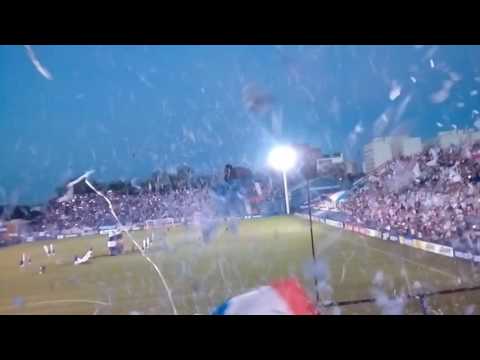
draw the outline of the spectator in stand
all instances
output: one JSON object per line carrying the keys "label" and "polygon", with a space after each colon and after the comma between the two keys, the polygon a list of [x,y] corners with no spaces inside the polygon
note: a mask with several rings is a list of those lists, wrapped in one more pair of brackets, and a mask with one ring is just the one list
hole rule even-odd
{"label": "spectator in stand", "polygon": [[[182,219],[191,219],[197,213],[211,214],[208,216],[221,215],[222,210],[216,206],[215,199],[219,197],[212,196],[212,190],[204,185],[196,188],[186,188],[171,190],[164,190],[156,192],[146,191],[139,194],[120,194],[110,190],[105,194],[110,200],[121,223],[126,225],[143,224],[148,220],[167,218]],[[52,235],[91,229],[95,231],[104,226],[116,225],[116,220],[112,215],[106,201],[95,193],[80,194],[72,194],[71,200],[60,202],[53,200],[48,202],[45,212],[31,224],[31,230],[36,233],[43,232]]]}
{"label": "spectator in stand", "polygon": [[419,154],[409,157],[403,157],[389,162],[369,175],[364,186],[354,191],[349,199],[341,205],[342,210],[347,214],[352,222],[405,236],[423,239],[445,245],[451,245],[457,249],[480,254],[480,144],[460,146],[452,146],[446,149],[433,147]]}
{"label": "spectator in stand", "polygon": [[[192,216],[194,212],[201,211],[203,207],[212,205],[206,189],[185,189],[163,194],[157,194],[147,193],[135,195],[117,194],[109,190],[106,195],[111,201],[119,220],[124,224],[134,224],[143,223],[147,220],[171,217],[175,218]],[[86,228],[97,229],[102,226],[115,225],[116,223],[105,200],[95,194],[86,194],[82,195],[74,195],[71,201],[60,202],[50,201],[42,218],[33,223],[33,231],[43,231],[48,230],[63,231],[71,229]]]}

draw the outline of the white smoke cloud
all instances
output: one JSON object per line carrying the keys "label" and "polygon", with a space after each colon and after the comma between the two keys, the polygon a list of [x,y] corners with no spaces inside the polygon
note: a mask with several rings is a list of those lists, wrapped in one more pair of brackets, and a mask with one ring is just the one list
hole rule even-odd
{"label": "white smoke cloud", "polygon": [[373,289],[372,294],[375,298],[375,303],[380,309],[382,315],[400,315],[404,314],[405,307],[406,303],[406,298],[401,295],[397,297],[390,297],[383,291],[379,289]]}

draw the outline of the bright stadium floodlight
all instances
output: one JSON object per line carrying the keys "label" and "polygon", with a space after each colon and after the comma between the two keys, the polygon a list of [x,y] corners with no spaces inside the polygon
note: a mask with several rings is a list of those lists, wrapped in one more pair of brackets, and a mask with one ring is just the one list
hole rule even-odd
{"label": "bright stadium floodlight", "polygon": [[282,172],[284,187],[286,209],[287,216],[290,212],[288,194],[288,189],[286,173],[289,170],[295,165],[297,157],[296,153],[294,149],[288,146],[279,146],[273,149],[272,149],[268,157],[268,162],[271,167],[278,171]]}

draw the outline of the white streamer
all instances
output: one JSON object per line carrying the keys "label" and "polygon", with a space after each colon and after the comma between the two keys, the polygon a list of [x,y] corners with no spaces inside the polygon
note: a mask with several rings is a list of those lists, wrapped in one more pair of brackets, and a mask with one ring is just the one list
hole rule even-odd
{"label": "white streamer", "polygon": [[166,291],[169,299],[170,304],[172,308],[174,315],[178,315],[177,310],[172,297],[170,288],[169,288],[165,278],[160,270],[156,264],[151,260],[149,256],[147,256],[142,248],[134,239],[131,235],[127,228],[124,227],[117,216],[114,210],[111,202],[104,194],[99,191],[89,182],[87,178],[85,178],[85,183],[98,195],[105,199],[109,206],[112,215],[115,219],[122,230],[126,232],[129,238],[140,252],[143,257],[151,264],[159,276]]}
{"label": "white streamer", "polygon": [[40,74],[49,80],[53,80],[53,77],[46,67],[44,67],[37,58],[33,50],[30,45],[25,45],[25,47],[27,51],[28,56],[32,63]]}
{"label": "white streamer", "polygon": [[94,170],[90,170],[86,172],[86,173],[74,180],[73,180],[66,185],[67,189],[66,193],[56,201],[59,202],[65,202],[70,201],[73,199],[74,193],[74,185],[75,185],[83,180],[88,178],[93,172],[94,174]]}

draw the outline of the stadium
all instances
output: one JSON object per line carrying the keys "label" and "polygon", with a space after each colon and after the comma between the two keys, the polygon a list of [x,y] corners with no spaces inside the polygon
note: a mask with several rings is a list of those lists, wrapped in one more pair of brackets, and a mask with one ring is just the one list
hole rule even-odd
{"label": "stadium", "polygon": [[[297,277],[311,296],[319,295],[318,306],[322,314],[450,314],[475,313],[480,294],[476,264],[480,259],[477,249],[446,241],[432,242],[404,229],[354,218],[351,205],[379,179],[371,174],[365,184],[343,191],[341,182],[319,178],[311,180],[313,235],[316,258],[313,262],[309,231],[308,207],[302,200],[303,182],[291,192],[293,213],[288,216],[251,212],[251,206],[245,206],[243,213],[209,213],[204,209],[196,212],[181,204],[182,217],[169,217],[132,224],[128,215],[118,211],[120,219],[130,225],[109,225],[109,217],[101,218],[98,228],[68,227],[69,218],[63,215],[64,223],[56,225],[67,228],[55,238],[55,256],[44,253],[44,246],[52,243],[45,229],[52,223],[39,224],[38,219],[31,223],[43,231],[28,233],[25,243],[5,248],[0,252],[3,276],[9,276],[8,286],[4,287],[0,312],[7,314],[50,314],[54,313],[95,314],[168,314],[173,312],[166,289],[149,263],[144,261],[142,251],[159,267],[171,293],[176,314],[208,314],[222,301],[278,278]],[[68,208],[85,205],[81,195],[73,195],[72,199],[53,203],[43,218],[48,220],[48,211],[58,212],[57,206]],[[210,201],[220,196],[185,189],[186,201],[195,207],[195,196]],[[92,248],[94,256],[83,265],[77,267],[71,260],[87,250]],[[113,254],[109,244],[122,238],[122,249]],[[25,253],[33,264],[19,268],[18,261]],[[155,195],[147,195],[144,199],[138,194],[132,196],[135,201],[155,199]],[[234,190],[249,193],[248,181],[244,181],[245,186]],[[209,211],[225,211],[225,207],[208,207]],[[103,210],[91,208],[87,210],[98,215]],[[108,213],[108,205],[104,200],[100,206]],[[45,270],[39,275],[37,266],[43,266]],[[116,199],[112,192],[106,192],[111,200]],[[248,201],[258,202],[257,194]],[[240,209],[234,200],[232,210]],[[395,159],[389,166],[401,162]]]}
{"label": "stadium", "polygon": [[[221,153],[224,164],[200,173],[185,163],[173,169],[160,169],[147,176],[104,180],[99,167],[65,176],[55,195],[35,205],[20,205],[7,199],[0,210],[0,314],[162,315],[259,314],[371,315],[480,315],[480,132],[471,127],[435,132],[435,138],[426,141],[417,137],[387,133],[367,140],[363,146],[363,169],[358,169],[351,155],[341,152],[326,154],[316,146],[288,141],[278,133],[283,121],[273,96],[260,87],[250,84],[243,87],[241,99],[246,112],[256,121],[272,120],[272,126],[261,125],[269,141],[263,166],[250,166],[244,162],[227,160],[231,155]],[[200,135],[191,135],[185,127],[183,132],[192,149]],[[348,141],[352,141],[362,134],[361,126],[355,126]],[[450,70],[445,70],[453,85],[456,81]],[[28,57],[36,55],[27,47]]]}

